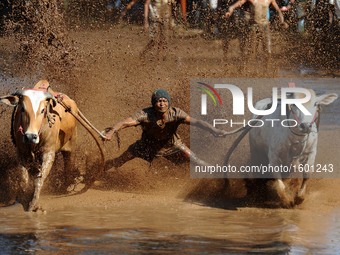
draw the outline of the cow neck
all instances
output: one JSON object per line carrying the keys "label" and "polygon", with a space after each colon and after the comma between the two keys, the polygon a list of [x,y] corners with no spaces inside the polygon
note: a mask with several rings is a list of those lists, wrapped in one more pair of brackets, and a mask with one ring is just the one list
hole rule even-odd
{"label": "cow neck", "polygon": [[[293,135],[293,137],[291,136],[288,138],[293,145],[302,145],[302,147],[299,154],[298,152],[297,155],[293,156],[291,156],[295,159],[301,157],[306,148],[310,133],[298,133],[293,130],[289,125],[289,129],[290,131]],[[292,114],[294,118],[298,123],[299,124],[301,124],[301,121],[299,121],[295,118],[296,114],[295,115],[291,108],[291,107],[287,105],[286,112],[286,116],[288,120],[289,118],[289,113],[293,113]],[[302,138],[301,140],[297,138]]]}
{"label": "cow neck", "polygon": [[309,138],[309,134],[306,134],[306,138],[301,141],[292,141],[291,140],[292,144],[297,145],[302,144],[302,147],[300,153],[297,154],[299,155],[291,156],[295,159],[298,158],[302,156],[304,151],[305,151],[307,144],[307,142]]}

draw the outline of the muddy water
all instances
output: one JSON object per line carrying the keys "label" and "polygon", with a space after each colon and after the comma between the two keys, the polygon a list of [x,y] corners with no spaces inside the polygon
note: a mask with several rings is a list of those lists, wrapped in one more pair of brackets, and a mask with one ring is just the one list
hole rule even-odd
{"label": "muddy water", "polygon": [[[61,197],[43,194],[41,202],[47,213],[25,213],[20,205],[0,208],[0,254],[205,254],[228,254],[232,253],[263,254],[338,254],[340,249],[340,196],[340,183],[339,179],[310,180],[306,200],[301,206],[290,210],[258,208],[246,205],[214,204],[213,197],[206,203],[196,194],[197,199],[188,200],[187,195],[198,183],[182,172],[188,172],[188,164],[179,168],[168,164],[169,173],[163,177],[150,178],[149,165],[142,161],[134,160],[108,176],[109,185],[95,187],[83,194]],[[243,76],[232,66],[237,66],[237,54],[231,54],[227,64],[223,62],[220,42],[209,42],[198,38],[181,40],[169,56],[167,61],[147,61],[143,63],[138,61],[139,53],[146,43],[146,37],[141,35],[135,30],[128,28],[121,31],[117,29],[107,31],[81,32],[71,34],[79,47],[79,54],[83,56],[80,69],[82,74],[77,84],[79,89],[74,93],[77,102],[85,114],[100,129],[128,116],[141,107],[148,104],[151,91],[160,86],[169,90],[174,98],[174,104],[188,111],[186,88],[191,77],[214,77]],[[338,155],[339,133],[340,129],[333,127],[339,125],[339,100],[323,112],[322,127],[317,162],[340,164]],[[13,87],[32,86],[41,78],[52,78],[33,74],[28,78],[12,79],[8,78],[0,80],[3,93],[13,92]],[[114,145],[107,146],[109,158],[117,156],[139,136],[136,130],[123,130],[122,135],[122,150],[117,152]],[[5,154],[9,141],[9,122],[11,109],[7,109],[1,120],[1,142],[6,144],[1,150],[1,155]],[[82,153],[87,149],[86,136],[78,136]],[[335,91],[339,93],[339,83],[334,83],[324,87],[327,91]],[[72,86],[63,86],[62,91],[67,93],[72,92]],[[217,193],[208,185],[203,190],[207,193]],[[187,130],[180,129],[180,134],[186,139]],[[60,90],[59,83],[54,81],[51,86]],[[245,153],[239,150],[240,158],[244,157]],[[267,92],[269,88],[257,88]],[[318,84],[314,82],[313,87],[318,88]]]}
{"label": "muddy water", "polygon": [[338,241],[340,237],[340,208],[324,213],[299,210],[277,210],[244,208],[234,211],[189,204],[178,201],[169,206],[140,206],[116,207],[104,209],[87,208],[80,210],[58,210],[44,214],[31,214],[23,213],[19,205],[1,209],[0,214],[1,233],[0,238],[1,254],[163,254],[167,253],[176,254],[226,254],[230,253],[265,254],[337,254],[340,249]]}

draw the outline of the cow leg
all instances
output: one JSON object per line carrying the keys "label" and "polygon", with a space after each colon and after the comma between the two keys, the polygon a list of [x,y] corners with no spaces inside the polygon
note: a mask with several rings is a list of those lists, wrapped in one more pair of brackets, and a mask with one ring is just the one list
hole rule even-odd
{"label": "cow leg", "polygon": [[[307,182],[310,177],[310,172],[303,171],[303,180],[300,188],[296,196],[295,201],[296,204],[300,204],[303,202],[305,197],[306,189]],[[316,155],[316,151],[315,149],[311,151],[307,158],[307,160],[302,160],[301,164],[306,164],[310,166],[313,166],[315,162]],[[317,144],[315,141],[314,148],[316,148]]]}
{"label": "cow leg", "polygon": [[301,187],[297,194],[295,198],[295,204],[300,204],[304,201],[305,197],[306,189],[306,183],[308,179],[306,178],[304,178],[302,182]]}
{"label": "cow leg", "polygon": [[[269,181],[267,184],[269,189],[271,189],[272,194],[274,198],[277,197],[279,202],[281,206],[285,208],[289,208],[293,206],[294,204],[294,196],[290,196],[289,194],[289,190],[287,190],[287,188],[282,179],[282,173],[278,172],[274,172],[276,173],[273,173],[273,181]],[[282,165],[280,158],[277,154],[273,152],[275,150],[273,149],[269,152],[268,157],[270,160],[269,162],[270,166],[274,166],[273,167]]]}
{"label": "cow leg", "polygon": [[74,183],[74,181],[77,176],[77,174],[75,170],[74,171],[75,154],[69,151],[62,151],[62,153],[64,161],[64,166],[63,175],[64,185],[62,185],[63,192],[64,191],[66,191],[69,186]]}
{"label": "cow leg", "polygon": [[17,197],[17,201],[22,204],[23,207],[25,211],[28,211],[29,209],[29,204],[32,199],[34,191],[34,190],[31,184],[31,181],[28,170],[26,167],[22,166],[20,166],[19,186],[19,192]]}
{"label": "cow leg", "polygon": [[21,166],[21,175],[20,186],[23,192],[27,192],[29,187],[29,178],[30,180],[27,168],[23,166]]}
{"label": "cow leg", "polygon": [[36,211],[41,208],[39,208],[38,203],[41,191],[45,180],[49,174],[50,171],[55,159],[55,152],[48,152],[43,155],[43,161],[42,165],[41,170],[35,178],[34,181],[34,193],[33,198],[29,205],[28,211]]}
{"label": "cow leg", "polygon": [[247,178],[249,179],[244,179],[245,183],[245,186],[247,190],[246,197],[246,199],[250,201],[251,202],[261,202],[265,201],[266,197],[266,188],[265,183],[268,181],[265,179],[253,179]]}
{"label": "cow leg", "polygon": [[[244,179],[245,183],[245,186],[247,190],[247,196],[246,194],[247,199],[253,202],[262,202],[266,200],[267,196],[267,192],[266,187],[267,179],[254,178],[253,174],[249,173],[246,177],[248,177]],[[252,140],[250,143],[250,164],[253,166],[258,166],[268,164],[268,156],[260,152],[255,141]]]}
{"label": "cow leg", "polygon": [[294,196],[290,196],[286,186],[281,178],[279,179],[275,179],[271,182],[268,182],[269,188],[272,189],[279,200],[280,206],[282,206],[284,208],[290,208],[294,206],[295,202]]}
{"label": "cow leg", "polygon": [[306,189],[307,182],[310,177],[310,173],[308,172],[304,172],[303,175],[303,180],[301,184],[301,186],[296,195],[295,200],[295,204],[300,204],[304,201],[305,197]]}

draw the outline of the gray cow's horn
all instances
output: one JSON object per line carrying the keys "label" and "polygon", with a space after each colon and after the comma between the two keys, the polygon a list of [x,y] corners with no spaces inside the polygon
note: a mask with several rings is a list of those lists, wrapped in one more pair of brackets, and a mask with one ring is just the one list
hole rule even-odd
{"label": "gray cow's horn", "polygon": [[11,94],[14,96],[22,96],[23,94],[23,90],[15,89],[17,90],[13,93]]}

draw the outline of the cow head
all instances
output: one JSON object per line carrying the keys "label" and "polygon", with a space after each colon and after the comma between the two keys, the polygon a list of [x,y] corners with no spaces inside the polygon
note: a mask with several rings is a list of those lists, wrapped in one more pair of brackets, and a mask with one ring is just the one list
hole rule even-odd
{"label": "cow head", "polygon": [[17,118],[16,120],[18,123],[20,131],[23,135],[26,141],[36,144],[40,142],[39,135],[50,104],[52,102],[53,108],[57,102],[55,98],[48,92],[37,90],[28,89],[26,90],[17,90],[14,94],[0,97],[0,102],[4,103],[11,106],[17,106]]}
{"label": "cow head", "polygon": [[[338,95],[334,93],[325,94],[321,95],[316,95],[315,90],[309,89],[311,95],[311,99],[307,102],[302,105],[312,114],[310,115],[306,115],[299,110],[295,105],[290,105],[289,110],[290,118],[295,119],[298,124],[297,128],[299,132],[306,134],[311,133],[313,126],[317,121],[319,117],[319,113],[321,105],[328,105],[335,101],[338,97]],[[299,99],[305,97],[305,94],[299,93],[295,93],[291,95],[294,98]]]}

